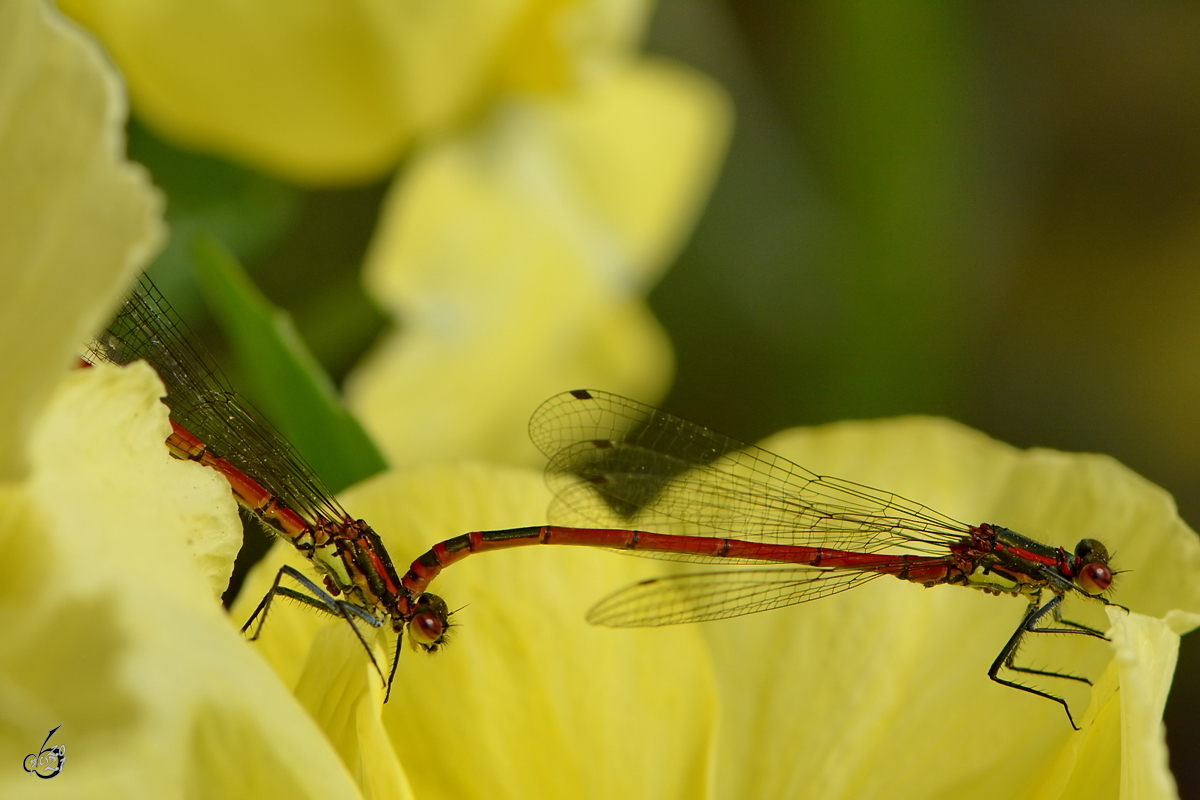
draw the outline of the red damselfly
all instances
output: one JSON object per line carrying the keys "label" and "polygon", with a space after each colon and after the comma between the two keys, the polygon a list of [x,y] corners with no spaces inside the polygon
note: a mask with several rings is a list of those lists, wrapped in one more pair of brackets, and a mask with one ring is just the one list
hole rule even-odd
{"label": "red damselfly", "polygon": [[[386,685],[389,695],[400,651],[399,641],[406,626],[413,641],[431,653],[442,643],[449,625],[446,603],[434,595],[406,591],[379,536],[365,521],[351,518],[295,449],[236,393],[152,282],[143,276],[106,332],[89,345],[84,361],[126,364],[142,358],[154,368],[166,387],[172,431],[166,443],[171,454],[217,470],[229,481],[233,494],[243,509],[272,533],[284,538],[308,559],[321,577],[324,589],[296,569],[284,565],[267,594],[242,628],[243,633],[257,620],[252,639],[258,638],[273,599],[280,595],[347,621],[382,678],[383,672],[356,621],[378,629],[389,621],[398,639]],[[305,592],[281,584],[285,577],[297,582]]]}
{"label": "red damselfly", "polygon": [[620,527],[596,528],[550,525],[467,533],[442,542],[415,560],[402,580],[411,596],[420,596],[441,570],[470,554],[527,545],[549,544],[604,547],[651,557],[686,561],[756,564],[761,568],[679,574],[642,581],[602,600],[588,614],[590,623],[619,627],[657,626],[728,618],[798,604],[833,595],[887,574],[925,587],[950,584],[1027,598],[1029,606],[1022,620],[987,670],[992,681],[1060,703],[1077,731],[1068,703],[1058,695],[1000,676],[1004,668],[1019,674],[1091,684],[1084,677],[1016,665],[1013,660],[1022,641],[1030,633],[1060,633],[1105,638],[1102,632],[1061,618],[1061,604],[1071,594],[1115,606],[1103,596],[1114,580],[1106,547],[1094,539],[1082,539],[1073,550],[1048,546],[995,524],[968,525],[896,495],[837,478],[817,475],[784,458],[629,399],[599,391],[581,390],[556,395],[537,409],[530,422],[530,436],[548,458],[547,479],[558,498],[550,516],[584,524],[616,520]]}

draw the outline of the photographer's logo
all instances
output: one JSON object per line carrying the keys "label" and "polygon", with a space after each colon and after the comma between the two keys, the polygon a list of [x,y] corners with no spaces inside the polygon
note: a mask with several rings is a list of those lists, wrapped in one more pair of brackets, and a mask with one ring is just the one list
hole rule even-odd
{"label": "photographer's logo", "polygon": [[65,745],[48,745],[50,739],[61,725],[49,731],[40,751],[36,754],[32,753],[27,755],[23,762],[25,771],[33,774],[40,778],[47,779],[55,777],[62,769],[65,762]]}

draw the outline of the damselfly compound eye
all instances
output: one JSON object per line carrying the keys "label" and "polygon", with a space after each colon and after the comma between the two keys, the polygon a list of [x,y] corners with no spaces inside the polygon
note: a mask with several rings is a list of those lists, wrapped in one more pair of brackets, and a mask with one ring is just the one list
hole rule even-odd
{"label": "damselfly compound eye", "polygon": [[1111,585],[1113,578],[1112,570],[1107,565],[1099,563],[1084,564],[1080,569],[1077,580],[1080,586],[1087,592],[1094,595],[1106,591]]}
{"label": "damselfly compound eye", "polygon": [[417,643],[428,649],[439,644],[445,632],[445,624],[433,613],[417,613],[409,623],[410,634]]}
{"label": "damselfly compound eye", "polygon": [[1112,569],[1108,565],[1109,553],[1106,547],[1100,542],[1094,539],[1083,539],[1077,544],[1075,551],[1078,567],[1076,579],[1077,584],[1088,593],[1094,595],[1102,593],[1110,587],[1113,579]]}

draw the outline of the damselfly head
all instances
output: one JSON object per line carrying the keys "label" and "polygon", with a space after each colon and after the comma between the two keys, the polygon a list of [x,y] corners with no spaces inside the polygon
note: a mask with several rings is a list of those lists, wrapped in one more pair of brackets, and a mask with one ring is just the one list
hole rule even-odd
{"label": "damselfly head", "polygon": [[1113,580],[1113,572],[1108,563],[1109,555],[1107,548],[1098,540],[1090,539],[1082,539],[1075,549],[1076,563],[1076,582],[1087,594],[1096,595],[1108,590]]}
{"label": "damselfly head", "polygon": [[445,643],[450,626],[448,606],[439,596],[428,593],[421,595],[407,624],[411,641],[429,653],[435,652]]}

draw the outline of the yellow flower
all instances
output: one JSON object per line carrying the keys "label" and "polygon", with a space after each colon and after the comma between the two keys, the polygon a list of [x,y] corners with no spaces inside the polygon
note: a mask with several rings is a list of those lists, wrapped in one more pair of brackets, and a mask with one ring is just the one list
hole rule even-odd
{"label": "yellow flower", "polygon": [[710,85],[676,67],[647,61],[623,69],[572,99],[516,99],[500,107],[486,130],[433,146],[416,157],[390,195],[367,265],[366,280],[374,295],[402,321],[403,329],[383,343],[347,386],[354,409],[395,466],[465,456],[529,460],[534,458],[520,425],[510,424],[563,387],[597,385],[642,397],[659,396],[669,383],[673,367],[668,341],[641,298],[672,258],[706,188],[724,134],[723,101]]}
{"label": "yellow flower", "polygon": [[712,183],[730,128],[731,109],[721,88],[692,69],[635,53],[649,4],[621,0],[376,4],[364,3],[227,5],[66,0],[61,7],[100,36],[127,77],[136,110],[151,126],[185,144],[237,158],[304,183],[337,183],[380,175],[415,143],[390,192],[366,266],[367,288],[399,325],[349,383],[350,403],[393,466],[466,456],[531,461],[534,455],[513,420],[565,385],[597,385],[651,399],[664,393],[673,372],[669,342],[642,300],[681,246]]}
{"label": "yellow flower", "polygon": [[130,280],[161,239],[160,200],[148,187],[144,172],[118,158],[125,144],[119,126],[124,118],[124,100],[117,78],[103,66],[99,50],[33,2],[9,2],[0,7],[0,53],[4,54],[4,68],[0,75],[0,171],[0,298],[4,303],[0,332],[7,344],[0,355],[6,377],[0,409],[5,424],[0,429],[0,479],[20,475],[26,465],[25,441],[32,421],[67,365],[77,358],[79,344],[99,326],[124,292],[123,281]]}
{"label": "yellow flower", "polygon": [[352,183],[385,175],[413,142],[462,124],[464,118],[496,96],[511,92],[563,92],[603,71],[616,54],[629,48],[639,36],[649,6],[642,1],[482,0],[448,3],[311,3],[199,4],[178,0],[153,3],[64,0],[61,10],[97,34],[125,75],[136,110],[152,127],[195,149],[226,154],[303,184]]}

